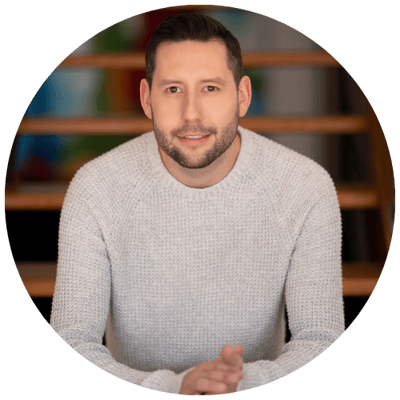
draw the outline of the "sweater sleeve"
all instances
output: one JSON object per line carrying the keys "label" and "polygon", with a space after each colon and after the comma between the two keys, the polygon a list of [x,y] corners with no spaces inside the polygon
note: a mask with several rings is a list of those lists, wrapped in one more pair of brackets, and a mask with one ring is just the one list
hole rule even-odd
{"label": "sweater sleeve", "polygon": [[100,227],[88,205],[81,194],[79,181],[75,180],[68,191],[61,213],[59,233],[59,248],[56,283],[54,295],[50,322],[55,331],[73,348],[79,353],[94,364],[121,379],[152,389],[173,393],[179,392],[183,377],[187,371],[180,374],[167,370],[160,370],[152,372],[139,371],[117,362],[102,342],[109,310],[111,286],[110,262],[105,241]]}
{"label": "sweater sleeve", "polygon": [[308,212],[305,220],[294,239],[295,243],[285,283],[285,296],[291,340],[285,345],[277,359],[273,360],[262,360],[244,364],[243,371],[244,376],[237,387],[238,391],[262,385],[282,377],[305,365],[329,347],[344,332],[344,321],[342,287],[341,258],[341,217],[336,192],[333,184],[329,177],[329,182],[321,188],[319,199]]}

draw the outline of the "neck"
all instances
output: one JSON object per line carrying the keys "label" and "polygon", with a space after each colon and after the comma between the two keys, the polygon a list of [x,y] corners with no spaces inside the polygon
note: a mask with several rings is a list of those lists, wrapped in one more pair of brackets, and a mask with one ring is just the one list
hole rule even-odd
{"label": "neck", "polygon": [[190,187],[197,188],[204,188],[212,186],[216,184],[226,177],[232,169],[235,163],[239,153],[241,144],[240,135],[237,133],[232,145],[219,157],[212,163],[206,167],[197,169],[192,169],[183,167],[167,155],[163,150],[159,148],[159,152],[164,165],[172,176],[183,184]]}

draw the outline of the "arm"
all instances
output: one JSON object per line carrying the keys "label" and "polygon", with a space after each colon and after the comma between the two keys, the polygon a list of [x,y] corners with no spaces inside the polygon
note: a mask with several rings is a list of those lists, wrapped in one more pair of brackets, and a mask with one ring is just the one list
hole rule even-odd
{"label": "arm", "polygon": [[297,236],[285,284],[285,296],[288,314],[289,326],[292,336],[291,340],[285,345],[280,356],[275,361],[263,360],[245,364],[243,368],[243,379],[239,384],[237,390],[242,390],[262,385],[282,377],[308,363],[332,344],[341,334],[344,330],[343,302],[342,293],[341,266],[341,224],[340,213],[335,188],[331,182],[321,190],[321,195],[319,199],[309,211],[305,220]]}
{"label": "arm", "polygon": [[51,325],[62,338],[79,353],[94,364],[112,374],[127,381],[150,388],[167,392],[178,393],[184,373],[178,375],[171,371],[163,370],[152,372],[145,372],[133,369],[116,361],[106,347],[102,345],[109,308],[111,287],[110,262],[106,245],[101,228],[87,203],[83,186],[78,179],[72,183],[65,200],[61,215],[59,237],[59,251],[56,284],[52,307]]}

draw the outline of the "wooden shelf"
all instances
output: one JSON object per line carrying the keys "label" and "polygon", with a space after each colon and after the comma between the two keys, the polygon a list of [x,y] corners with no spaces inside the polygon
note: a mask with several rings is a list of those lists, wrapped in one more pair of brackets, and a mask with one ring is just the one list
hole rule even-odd
{"label": "wooden shelf", "polygon": [[68,184],[69,183],[60,183],[52,182],[54,183],[32,184],[23,184],[8,190],[6,190],[5,197],[5,209],[8,211],[22,211],[26,210],[39,211],[57,211],[61,210]]}
{"label": "wooden shelf", "polygon": [[65,193],[39,193],[31,194],[12,192],[6,193],[5,207],[7,211],[21,211],[25,210],[40,211],[56,211],[60,210],[64,200]]}
{"label": "wooden shelf", "polygon": [[31,297],[52,297],[54,292],[55,284],[55,279],[45,279],[23,279],[23,283],[27,291]]}
{"label": "wooden shelf", "polygon": [[310,116],[270,117],[254,117],[242,118],[240,121],[240,126],[261,133],[275,134],[292,133],[297,135],[301,133],[342,134],[359,134],[368,131],[368,122],[365,116],[359,115],[342,116]]}
{"label": "wooden shelf", "polygon": [[[251,68],[286,67],[338,67],[341,65],[328,53],[322,51],[300,52],[287,51],[271,52],[246,52],[242,53],[244,68]],[[97,53],[69,56],[61,63],[57,69],[74,68],[116,69],[145,70],[145,52],[133,52],[131,53]]]}
{"label": "wooden shelf", "polygon": [[370,296],[377,283],[383,267],[382,264],[351,263],[347,263],[343,265],[343,295],[348,297],[363,296]]}
{"label": "wooden shelf", "polygon": [[340,67],[340,64],[329,53],[321,51],[299,52],[287,51],[273,52],[267,51],[269,52],[253,52],[255,53],[248,52],[243,53],[243,61],[244,67],[252,67],[250,68],[259,67],[263,68],[272,67],[325,67]]}
{"label": "wooden shelf", "polygon": [[56,273],[56,262],[18,262],[17,267],[22,280],[25,287],[31,297],[52,297],[54,292]]}
{"label": "wooden shelf", "polygon": [[[64,200],[67,184],[54,186],[54,190],[52,190],[53,184],[44,184],[42,185],[35,185],[32,187],[29,185],[21,185],[19,189],[6,190],[5,199],[5,207],[7,211],[15,211],[32,210],[37,211],[56,210],[60,210]],[[369,209],[378,207],[378,194],[371,184],[337,184],[337,189],[339,202],[341,209]]]}
{"label": "wooden shelf", "polygon": [[[18,130],[18,134],[46,135],[62,134],[73,135],[78,134],[111,135],[113,134],[136,135],[153,130],[152,121],[146,117],[128,118],[102,117],[89,117],[87,118],[27,118],[23,119]],[[247,117],[240,119],[240,126],[257,132],[273,134],[276,133],[293,133],[350,134],[357,134],[366,132],[368,129],[368,123],[366,117],[359,115],[351,115],[349,116],[317,116],[265,117]]]}
{"label": "wooden shelf", "polygon": [[[382,268],[381,264],[344,263],[343,268],[343,295],[347,297],[358,296],[369,296],[372,292],[379,278]],[[31,297],[53,297],[56,273],[56,262],[51,262],[35,263],[19,262],[17,266],[26,289]]]}
{"label": "wooden shelf", "polygon": [[338,195],[338,198],[341,209],[373,209],[379,206],[378,190],[372,184],[356,183],[340,183],[342,184],[335,184]]}

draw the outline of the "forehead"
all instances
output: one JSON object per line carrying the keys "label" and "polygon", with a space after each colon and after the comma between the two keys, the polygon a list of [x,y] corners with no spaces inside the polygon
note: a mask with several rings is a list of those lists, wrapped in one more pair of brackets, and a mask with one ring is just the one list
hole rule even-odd
{"label": "forehead", "polygon": [[190,73],[193,77],[197,74],[207,74],[211,73],[218,74],[232,74],[228,67],[228,60],[226,46],[221,40],[212,40],[207,42],[203,42],[187,40],[180,42],[164,42],[157,48],[154,79],[157,75],[161,80],[165,74],[186,74]]}

